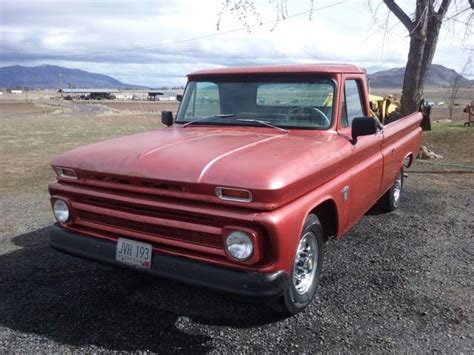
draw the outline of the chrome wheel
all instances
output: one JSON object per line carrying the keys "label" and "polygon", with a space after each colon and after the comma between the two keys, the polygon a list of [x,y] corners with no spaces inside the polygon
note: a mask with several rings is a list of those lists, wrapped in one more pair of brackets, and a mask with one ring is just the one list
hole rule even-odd
{"label": "chrome wheel", "polygon": [[295,314],[299,312],[309,305],[316,294],[319,283],[321,271],[323,267],[323,258],[324,244],[326,239],[319,219],[316,214],[309,214],[306,218],[299,239],[295,240],[296,247],[293,266],[289,271],[289,284],[281,295],[271,299],[270,306],[279,312],[286,314]]}
{"label": "chrome wheel", "polygon": [[393,188],[393,203],[395,207],[398,207],[399,205],[400,198],[402,187],[402,173],[400,172],[395,181]]}
{"label": "chrome wheel", "polygon": [[292,279],[293,285],[297,293],[301,295],[306,293],[311,287],[315,279],[315,274],[317,270],[318,260],[318,244],[315,236],[312,232],[308,232],[301,237],[297,250],[293,270],[293,275]]}

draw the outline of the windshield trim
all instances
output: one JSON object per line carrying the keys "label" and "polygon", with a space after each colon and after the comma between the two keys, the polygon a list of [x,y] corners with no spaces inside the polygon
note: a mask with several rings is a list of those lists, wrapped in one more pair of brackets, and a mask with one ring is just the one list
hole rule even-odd
{"label": "windshield trim", "polygon": [[[187,99],[181,102],[178,109],[174,123],[184,125],[192,120],[178,120],[181,111],[185,105],[191,98],[189,95],[187,98],[185,94],[189,87],[190,83],[195,82],[212,82],[216,83],[223,82],[246,82],[251,81],[256,82],[264,80],[267,83],[297,83],[295,82],[309,83],[313,80],[322,79],[326,79],[332,82],[334,86],[332,109],[330,120],[330,124],[326,127],[291,126],[274,124],[274,126],[284,129],[291,130],[310,130],[323,131],[333,129],[334,123],[336,119],[336,103],[338,95],[338,82],[335,78],[328,75],[317,75],[311,76],[305,75],[300,76],[292,74],[294,75],[288,76],[283,75],[276,78],[263,75],[239,76],[234,76],[218,77],[208,76],[196,78],[192,78],[187,82],[182,96]],[[248,126],[264,128],[264,126],[257,124],[242,124],[242,122],[222,122],[214,121],[210,122],[200,121],[193,124],[195,126],[203,125],[232,126],[239,126],[244,127]]]}
{"label": "windshield trim", "polygon": [[[269,126],[265,126],[257,123],[227,122],[220,122],[212,121],[207,122],[203,121],[192,125],[193,127],[204,126],[238,127],[246,128],[247,127],[263,128],[268,129],[273,129]],[[284,129],[289,131],[304,130],[314,130],[316,131],[331,130],[331,127],[327,128],[317,127],[297,126],[277,125],[273,126]],[[187,122],[179,121],[174,121],[181,126]],[[185,127],[190,128],[191,127]]]}

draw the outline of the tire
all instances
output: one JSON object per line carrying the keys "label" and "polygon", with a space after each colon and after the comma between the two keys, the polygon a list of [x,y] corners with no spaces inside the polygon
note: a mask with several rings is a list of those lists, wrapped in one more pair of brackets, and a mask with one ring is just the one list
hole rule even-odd
{"label": "tire", "polygon": [[394,183],[391,187],[380,199],[377,204],[379,208],[383,211],[388,212],[392,212],[400,206],[400,201],[403,188],[403,166],[399,172],[396,178]]}
{"label": "tire", "polygon": [[[317,216],[311,213],[307,218],[304,225],[303,231],[299,239],[297,250],[293,264],[291,275],[289,275],[289,285],[283,294],[276,299],[270,302],[270,306],[277,311],[286,315],[292,315],[301,311],[310,304],[316,293],[319,283],[323,262],[323,255],[325,240],[321,224]],[[302,279],[298,279],[296,276],[306,274]],[[308,250],[312,258],[305,255]]]}

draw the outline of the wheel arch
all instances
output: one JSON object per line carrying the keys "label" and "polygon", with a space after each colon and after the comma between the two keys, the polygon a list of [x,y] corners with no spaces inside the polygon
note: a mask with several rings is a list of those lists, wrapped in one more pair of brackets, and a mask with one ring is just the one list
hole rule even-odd
{"label": "wheel arch", "polygon": [[339,223],[338,211],[336,203],[333,199],[327,199],[320,203],[316,206],[312,208],[308,214],[315,214],[319,218],[323,231],[323,233],[326,239],[333,238],[337,237],[338,233]]}

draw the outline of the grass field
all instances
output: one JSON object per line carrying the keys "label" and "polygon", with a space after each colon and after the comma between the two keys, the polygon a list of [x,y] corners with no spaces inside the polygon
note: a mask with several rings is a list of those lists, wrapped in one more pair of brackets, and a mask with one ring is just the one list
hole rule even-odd
{"label": "grass field", "polygon": [[7,194],[21,192],[35,192],[44,191],[48,182],[53,178],[54,174],[49,164],[54,157],[62,152],[85,144],[99,141],[112,137],[125,135],[148,130],[161,128],[160,116],[159,112],[151,113],[145,112],[141,113],[125,114],[105,111],[96,114],[82,113],[74,113],[66,109],[58,109],[53,112],[44,113],[46,108],[29,103],[2,103],[0,105],[0,118],[1,122],[0,139],[0,153],[2,157],[0,161],[0,194]]}
{"label": "grass field", "polygon": [[462,122],[457,122],[445,123],[441,122],[432,124],[432,131],[424,132],[424,144],[430,149],[444,157],[443,162],[457,164],[464,164],[473,167],[474,165],[474,127],[464,127]]}

